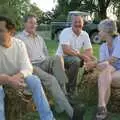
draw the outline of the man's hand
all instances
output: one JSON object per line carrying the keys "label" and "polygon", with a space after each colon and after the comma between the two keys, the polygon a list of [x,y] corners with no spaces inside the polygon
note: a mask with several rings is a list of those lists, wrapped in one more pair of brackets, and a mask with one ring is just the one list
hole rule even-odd
{"label": "man's hand", "polygon": [[81,58],[86,62],[91,61],[91,58],[86,55],[82,54],[80,54],[79,57]]}
{"label": "man's hand", "polygon": [[13,75],[15,76],[10,76],[8,79],[8,85],[9,85],[14,88],[17,89],[21,89],[25,88],[26,84],[24,83],[24,79],[22,78],[18,75]]}

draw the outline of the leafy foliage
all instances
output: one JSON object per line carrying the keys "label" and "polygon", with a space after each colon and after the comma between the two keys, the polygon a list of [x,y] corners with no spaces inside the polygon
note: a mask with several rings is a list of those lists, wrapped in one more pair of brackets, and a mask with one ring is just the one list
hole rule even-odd
{"label": "leafy foliage", "polygon": [[[60,19],[60,16],[66,16],[69,10],[70,11],[76,10],[83,11],[89,11],[91,13],[96,13],[94,14],[95,16],[96,17],[101,20],[101,19],[105,19],[106,17],[106,12],[108,7],[112,4],[117,10],[116,9],[117,16],[120,16],[120,1],[118,0],[58,0],[58,6],[56,6],[55,12],[54,10],[55,15],[54,19],[56,20]],[[63,19],[64,21],[64,18]]]}

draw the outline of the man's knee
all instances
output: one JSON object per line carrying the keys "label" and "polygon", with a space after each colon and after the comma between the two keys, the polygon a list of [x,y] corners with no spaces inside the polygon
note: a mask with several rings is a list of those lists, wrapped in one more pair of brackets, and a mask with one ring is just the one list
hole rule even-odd
{"label": "man's knee", "polygon": [[54,76],[50,75],[48,75],[47,77],[47,81],[46,79],[45,84],[49,87],[56,86],[54,85],[58,84],[58,82]]}
{"label": "man's knee", "polygon": [[26,82],[28,85],[29,86],[33,88],[34,88],[38,85],[41,85],[41,82],[39,78],[35,75],[30,75],[32,76],[28,76],[25,81],[26,81]]}

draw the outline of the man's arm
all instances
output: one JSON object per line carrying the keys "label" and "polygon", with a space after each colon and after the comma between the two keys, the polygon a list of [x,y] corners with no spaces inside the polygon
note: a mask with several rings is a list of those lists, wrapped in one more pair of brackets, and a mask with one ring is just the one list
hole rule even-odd
{"label": "man's arm", "polygon": [[28,56],[27,50],[25,45],[21,40],[21,45],[19,49],[19,62],[20,70],[18,74],[17,72],[17,76],[25,78],[30,75],[32,74],[33,70],[32,63],[31,65],[30,60]]}
{"label": "man's arm", "polygon": [[72,49],[69,45],[62,45],[62,47],[64,54],[74,56],[76,56],[82,59],[86,62],[90,60],[89,56],[88,56],[85,54],[80,53],[78,50],[76,50]]}
{"label": "man's arm", "polygon": [[87,48],[89,49],[84,50],[83,54],[88,55],[86,56],[92,57],[93,56],[93,52],[92,48]]}
{"label": "man's arm", "polygon": [[45,56],[49,56],[47,47],[44,40],[43,41],[43,51],[45,55]]}
{"label": "man's arm", "polygon": [[9,83],[9,77],[11,77],[5,74],[0,74],[0,85],[4,85]]}
{"label": "man's arm", "polygon": [[20,78],[20,75],[19,77],[20,74],[11,76],[4,74],[0,74],[0,85],[8,85],[16,89],[23,89],[25,86],[24,80]]}
{"label": "man's arm", "polygon": [[80,56],[80,53],[78,51],[74,50],[68,45],[63,44],[62,47],[64,54],[74,56]]}

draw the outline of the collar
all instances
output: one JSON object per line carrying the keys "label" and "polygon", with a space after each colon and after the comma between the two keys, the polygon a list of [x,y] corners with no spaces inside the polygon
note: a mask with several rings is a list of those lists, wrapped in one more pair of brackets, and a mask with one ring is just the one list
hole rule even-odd
{"label": "collar", "polygon": [[24,30],[23,32],[26,36],[31,37],[37,37],[37,33],[34,33],[33,35]]}
{"label": "collar", "polygon": [[79,35],[80,36],[77,36],[73,31],[71,26],[70,30],[71,29],[73,35],[77,37],[82,36],[84,33],[84,31],[82,29],[81,31]]}

